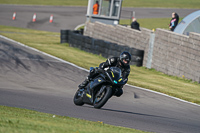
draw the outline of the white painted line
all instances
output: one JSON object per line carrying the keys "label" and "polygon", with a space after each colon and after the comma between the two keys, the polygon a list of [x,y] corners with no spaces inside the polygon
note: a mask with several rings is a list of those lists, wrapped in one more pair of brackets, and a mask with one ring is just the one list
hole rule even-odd
{"label": "white painted line", "polygon": [[84,26],[86,24],[79,24],[81,25],[76,26],[74,30],[76,30],[80,27]]}
{"label": "white painted line", "polygon": [[[1,38],[5,39],[18,44],[22,46],[38,52],[45,55],[60,61],[67,64],[71,65],[79,69],[89,72],[90,71],[86,69],[78,66],[74,64],[67,61],[63,60],[59,58],[46,53],[38,50],[34,48],[30,47],[26,45],[11,39],[4,36],[0,35]],[[200,105],[195,103],[189,102],[185,100],[180,99],[175,97],[169,96],[169,95],[158,92],[151,90],[135,86],[127,84],[126,84],[127,86],[136,88],[137,89],[138,89],[150,92],[164,96],[180,101],[186,103],[194,105],[200,107]]]}
{"label": "white painted line", "polygon": [[78,66],[72,63],[66,61],[59,58],[46,53],[38,50],[38,49],[33,48],[21,43],[11,39],[4,36],[0,35],[1,38],[8,40],[12,42],[17,43],[17,44],[30,49],[45,55],[60,61],[66,63],[75,67],[82,70],[89,72],[90,71],[86,69]]}
{"label": "white painted line", "polygon": [[197,106],[199,106],[200,108],[200,105],[195,103],[194,103],[181,99],[171,96],[168,95],[160,92],[158,92],[144,88],[139,87],[127,84],[125,85],[136,88],[142,90],[150,92],[164,96],[177,100],[182,102],[191,104]]}
{"label": "white painted line", "polygon": [[62,63],[64,63],[58,60],[55,60],[51,59],[53,60],[40,59],[29,58],[20,57],[17,59],[23,60],[34,61],[47,62],[51,62]]}

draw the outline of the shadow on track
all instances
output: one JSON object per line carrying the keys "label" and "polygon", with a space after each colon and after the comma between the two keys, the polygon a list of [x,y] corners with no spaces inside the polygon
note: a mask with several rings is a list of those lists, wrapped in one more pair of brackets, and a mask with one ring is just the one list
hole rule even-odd
{"label": "shadow on track", "polygon": [[[150,117],[161,118],[166,119],[170,119],[177,120],[174,118],[165,117],[161,116],[153,115],[138,113],[132,112],[121,110],[117,110],[105,108],[102,108],[97,110],[103,110],[111,112],[120,113],[126,114],[137,115]],[[94,107],[84,106],[88,108],[92,108]]]}

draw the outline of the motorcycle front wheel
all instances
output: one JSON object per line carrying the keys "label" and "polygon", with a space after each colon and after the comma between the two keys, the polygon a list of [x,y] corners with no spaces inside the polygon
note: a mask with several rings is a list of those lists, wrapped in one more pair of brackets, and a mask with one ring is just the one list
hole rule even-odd
{"label": "motorcycle front wheel", "polygon": [[104,105],[108,100],[111,96],[112,94],[112,89],[109,87],[107,87],[100,93],[99,94],[100,90],[96,93],[94,100],[94,105],[93,103],[94,108],[100,109],[103,105],[104,107]]}
{"label": "motorcycle front wheel", "polygon": [[74,96],[74,99],[73,100],[75,105],[81,106],[85,104],[84,103],[82,100],[82,94],[84,90],[78,89]]}

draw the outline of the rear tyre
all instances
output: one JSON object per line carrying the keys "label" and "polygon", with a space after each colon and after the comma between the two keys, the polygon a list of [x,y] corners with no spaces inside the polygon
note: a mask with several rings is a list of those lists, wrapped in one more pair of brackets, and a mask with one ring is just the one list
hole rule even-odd
{"label": "rear tyre", "polygon": [[74,96],[74,99],[73,100],[75,105],[81,106],[85,104],[84,103],[82,100],[82,96],[83,90],[78,89]]}
{"label": "rear tyre", "polygon": [[100,109],[103,105],[104,107],[104,105],[108,100],[111,96],[112,94],[112,89],[110,87],[106,87],[102,93],[100,95],[98,91],[94,99],[94,105],[93,103],[94,107],[95,108]]}

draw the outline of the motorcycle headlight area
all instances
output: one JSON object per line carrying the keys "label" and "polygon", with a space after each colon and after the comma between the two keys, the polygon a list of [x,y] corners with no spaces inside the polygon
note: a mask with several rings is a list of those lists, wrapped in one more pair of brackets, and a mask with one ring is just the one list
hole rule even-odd
{"label": "motorcycle headlight area", "polygon": [[112,81],[116,84],[118,83],[116,80]]}

